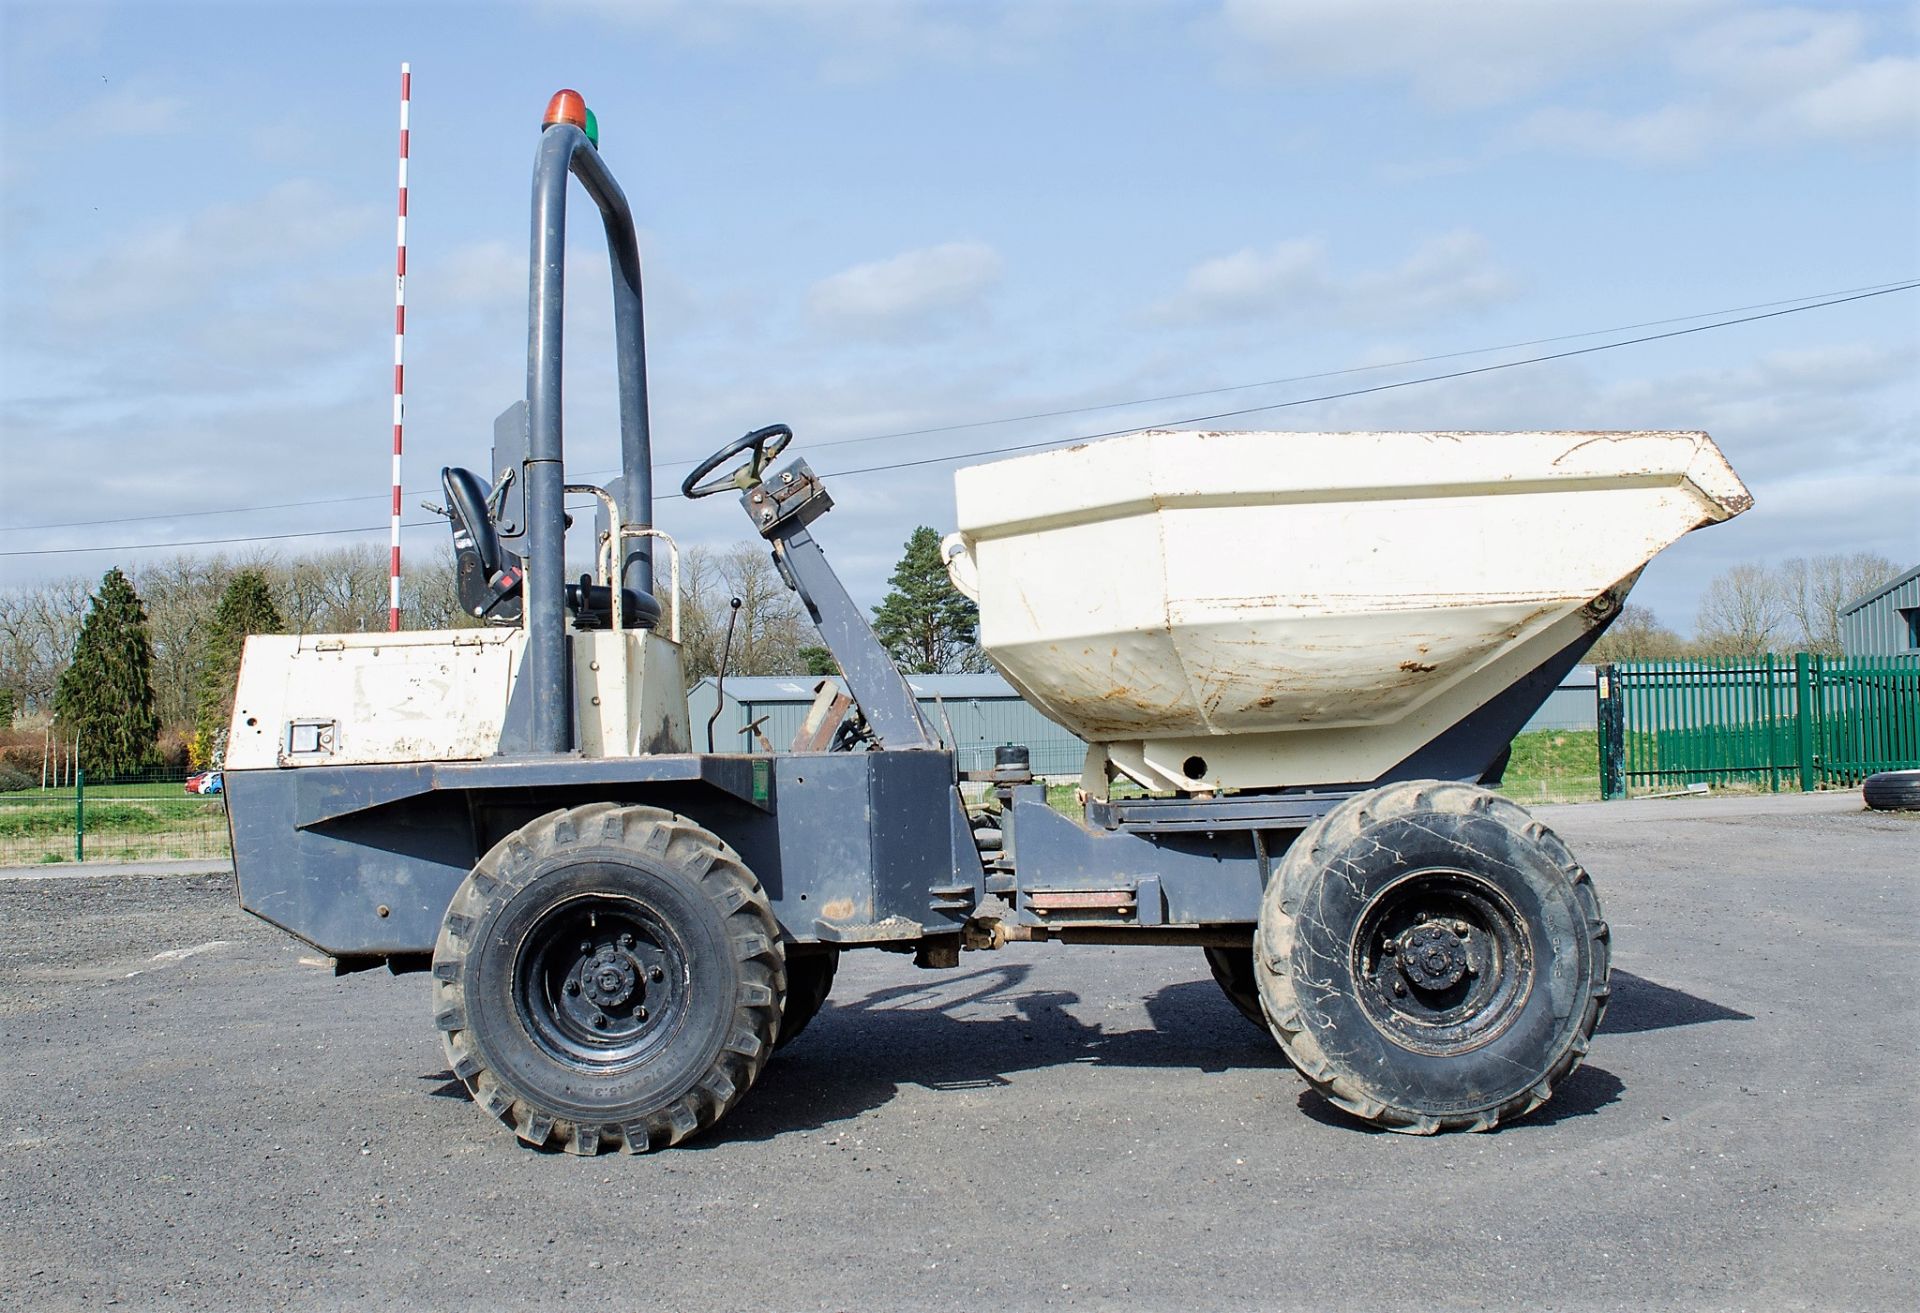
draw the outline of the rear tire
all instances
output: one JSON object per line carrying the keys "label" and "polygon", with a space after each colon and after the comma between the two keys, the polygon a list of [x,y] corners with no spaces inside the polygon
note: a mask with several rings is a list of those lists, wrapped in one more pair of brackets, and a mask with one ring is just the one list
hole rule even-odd
{"label": "rear tire", "polygon": [[1901,770],[1875,773],[1866,779],[1861,787],[1866,807],[1877,810],[1920,810],[1920,770]]}
{"label": "rear tire", "polygon": [[835,978],[840,952],[839,948],[789,945],[787,949],[787,984],[780,1029],[774,1048],[782,1049],[800,1035],[825,1003]]}
{"label": "rear tire", "polygon": [[650,807],[595,804],[543,815],[494,846],[459,887],[446,914],[434,953],[433,1005],[449,1063],[478,1103],[528,1143],[590,1156],[609,1146],[639,1153],[679,1142],[719,1120],[750,1088],[771,1050],[786,987],[784,957],[773,916],[758,882],[728,845],[684,817]]}
{"label": "rear tire", "polygon": [[1483,1130],[1537,1108],[1586,1053],[1610,992],[1610,936],[1589,878],[1557,837],[1513,803],[1467,783],[1409,782],[1386,786],[1346,801],[1308,828],[1291,846],[1267,889],[1255,948],[1256,976],[1266,1015],[1292,1063],[1318,1092],[1350,1114],[1390,1130],[1420,1134],[1456,1129]]}

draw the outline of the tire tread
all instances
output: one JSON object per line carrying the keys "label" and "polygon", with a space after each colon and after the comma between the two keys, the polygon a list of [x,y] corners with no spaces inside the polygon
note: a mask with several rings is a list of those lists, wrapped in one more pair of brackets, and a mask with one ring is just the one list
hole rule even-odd
{"label": "tire tread", "polygon": [[[730,846],[686,817],[658,808],[635,804],[595,803],[546,813],[494,845],[456,891],[434,950],[433,989],[435,1014],[449,1066],[481,1107],[510,1127],[523,1141],[543,1148],[558,1137],[569,1152],[589,1156],[611,1147],[635,1153],[679,1143],[716,1122],[742,1098],[762,1070],[778,1030],[786,977],[778,927],[761,884]],[[641,831],[640,852],[672,866],[706,892],[725,918],[741,974],[732,1029],[706,1073],[668,1106],[642,1118],[596,1124],[548,1114],[521,1092],[508,1090],[469,1039],[459,991],[474,925],[490,903],[509,899],[527,886],[544,855],[557,852],[585,837],[628,847]]]}

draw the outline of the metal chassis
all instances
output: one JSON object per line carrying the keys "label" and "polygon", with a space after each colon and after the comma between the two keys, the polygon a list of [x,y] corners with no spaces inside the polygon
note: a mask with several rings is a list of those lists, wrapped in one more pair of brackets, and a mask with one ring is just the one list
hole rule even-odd
{"label": "metal chassis", "polygon": [[610,800],[666,808],[690,817],[735,848],[765,887],[784,936],[795,942],[916,949],[923,965],[954,965],[961,947],[995,947],[1011,938],[1245,944],[1276,860],[1303,829],[1347,796],[1382,783],[1411,778],[1497,780],[1507,743],[1613,616],[1376,780],[1285,792],[1206,798],[1088,799],[1082,821],[1050,809],[1044,789],[1016,771],[997,777],[1003,839],[998,851],[977,846],[953,761],[809,530],[833,501],[803,460],[742,491],[741,503],[841,667],[875,743],[873,752],[763,755],[662,754],[588,760],[577,755],[563,594],[564,482],[560,389],[566,177],[577,175],[601,211],[612,259],[622,444],[620,584],[645,594],[652,591],[650,458],[639,259],[631,213],[617,182],[579,129],[560,123],[545,130],[534,170],[527,401],[504,415],[495,435],[524,465],[527,654],[498,755],[486,761],[228,771],[226,781],[240,899],[245,908],[331,954],[343,970],[385,963],[397,970],[425,966],[450,898],[480,857],[520,826],[551,810]]}

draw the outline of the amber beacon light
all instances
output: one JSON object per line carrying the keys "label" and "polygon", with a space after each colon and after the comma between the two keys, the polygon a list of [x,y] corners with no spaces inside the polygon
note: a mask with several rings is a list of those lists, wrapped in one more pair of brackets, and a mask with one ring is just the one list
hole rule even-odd
{"label": "amber beacon light", "polygon": [[563,123],[568,123],[585,130],[588,113],[583,97],[573,89],[562,89],[551,97],[543,121],[543,127]]}

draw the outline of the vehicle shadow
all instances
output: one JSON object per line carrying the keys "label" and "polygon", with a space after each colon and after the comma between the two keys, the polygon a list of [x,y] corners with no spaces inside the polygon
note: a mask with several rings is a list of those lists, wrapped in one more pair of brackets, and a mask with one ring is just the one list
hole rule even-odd
{"label": "vehicle shadow", "polygon": [[[822,1129],[884,1104],[909,1085],[945,1092],[1007,1085],[1010,1074],[1071,1064],[1216,1073],[1236,1069],[1287,1069],[1279,1047],[1237,1014],[1211,981],[1187,981],[1163,987],[1145,1001],[1152,1029],[1106,1030],[1073,1015],[1081,997],[1068,991],[1024,988],[1032,967],[1015,963],[945,978],[929,986],[899,986],[825,1008],[806,1033],[771,1061],[749,1097],[696,1146],[762,1140],[798,1131]],[[1000,1004],[998,1016],[955,1015],[960,1009]]]}
{"label": "vehicle shadow", "polygon": [[1613,991],[1606,1014],[1599,1029],[1602,1034],[1640,1033],[1718,1021],[1752,1021],[1753,1016],[1676,989],[1661,985],[1630,972],[1615,969],[1610,977]]}
{"label": "vehicle shadow", "polygon": [[[1031,964],[1005,964],[884,989],[846,1002],[829,1001],[804,1034],[774,1056],[749,1095],[721,1124],[686,1146],[695,1149],[828,1128],[891,1101],[907,1085],[941,1092],[1006,1086],[1012,1074],[1072,1064],[1217,1073],[1233,1070],[1290,1070],[1279,1046],[1241,1017],[1208,979],[1165,985],[1144,1001],[1152,1027],[1109,1031],[1074,1014],[1082,998],[1069,991],[1028,988]],[[1749,1015],[1616,969],[1610,1007],[1601,1029],[1605,1033],[1634,1033],[1722,1020],[1752,1020]],[[1511,1127],[1543,1127],[1596,1113],[1621,1099],[1626,1085],[1612,1072],[1587,1062],[1563,1082],[1550,1102]],[[1352,1118],[1307,1089],[1299,1092],[1301,1112],[1317,1123],[1365,1133],[1387,1133]],[[466,1089],[448,1070],[422,1075],[428,1097],[465,1099]]]}
{"label": "vehicle shadow", "polygon": [[[1570,1119],[1594,1115],[1602,1109],[1619,1101],[1627,1086],[1614,1073],[1586,1061],[1558,1086],[1546,1104],[1521,1118],[1502,1122],[1493,1134],[1510,1134],[1532,1128],[1548,1127]],[[1309,1089],[1301,1091],[1298,1101],[1301,1112],[1310,1119],[1323,1125],[1370,1135],[1391,1135],[1397,1132],[1368,1123],[1346,1113]]]}

